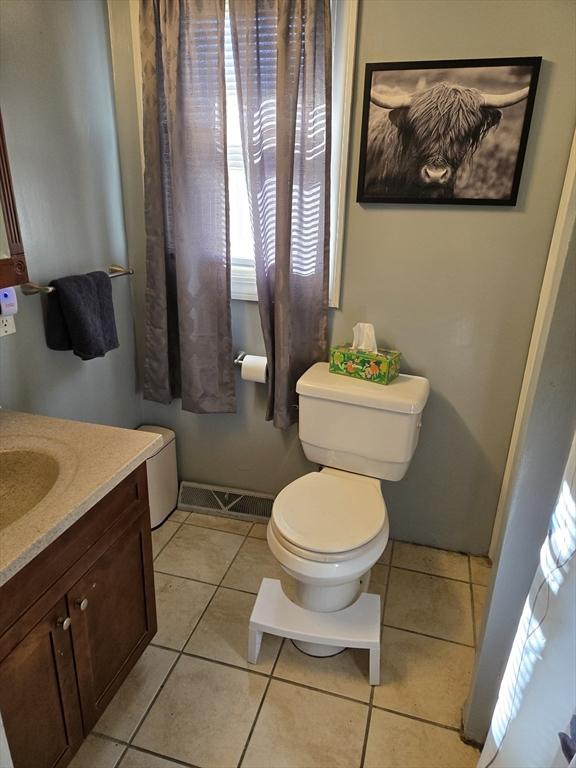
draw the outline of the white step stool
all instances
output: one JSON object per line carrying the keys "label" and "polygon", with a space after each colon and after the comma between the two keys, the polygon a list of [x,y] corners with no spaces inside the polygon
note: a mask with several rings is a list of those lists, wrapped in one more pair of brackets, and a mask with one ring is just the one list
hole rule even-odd
{"label": "white step stool", "polygon": [[354,604],[342,610],[328,613],[311,611],[298,606],[286,597],[279,580],[263,578],[249,623],[248,661],[253,664],[257,663],[263,632],[300,641],[329,645],[368,649],[370,654],[369,667],[369,681],[371,685],[380,685],[380,597],[374,594],[366,593],[361,594]]}

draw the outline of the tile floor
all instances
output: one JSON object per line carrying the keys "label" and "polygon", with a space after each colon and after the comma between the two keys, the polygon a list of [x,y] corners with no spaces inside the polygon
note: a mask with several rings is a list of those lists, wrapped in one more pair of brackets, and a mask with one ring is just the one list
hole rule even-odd
{"label": "tile floor", "polygon": [[289,642],[265,635],[257,666],[246,663],[247,625],[262,577],[284,577],[267,547],[265,525],[177,510],[153,536],[158,622],[158,632],[71,764],[71,768],[177,768],[183,766],[210,768],[474,768],[479,757],[476,750],[462,743],[458,736],[461,708],[467,694],[490,573],[488,560],[392,541],[372,573],[370,591],[381,594],[383,605],[381,685],[373,688],[367,683],[368,653],[349,650],[331,658],[317,659],[302,654]]}

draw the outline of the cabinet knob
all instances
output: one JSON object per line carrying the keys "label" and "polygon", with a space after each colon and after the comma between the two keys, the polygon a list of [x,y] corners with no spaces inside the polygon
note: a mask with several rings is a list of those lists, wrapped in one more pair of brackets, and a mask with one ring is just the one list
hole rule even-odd
{"label": "cabinet knob", "polygon": [[86,610],[88,606],[88,601],[87,597],[82,599],[77,599],[75,602],[75,606],[82,611]]}
{"label": "cabinet knob", "polygon": [[70,617],[62,617],[57,620],[57,624],[59,628],[65,631],[67,631],[70,627],[72,622],[71,621]]}

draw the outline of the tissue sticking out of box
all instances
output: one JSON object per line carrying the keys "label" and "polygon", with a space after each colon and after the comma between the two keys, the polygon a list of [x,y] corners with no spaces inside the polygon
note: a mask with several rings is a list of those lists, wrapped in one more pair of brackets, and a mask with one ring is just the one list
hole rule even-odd
{"label": "tissue sticking out of box", "polygon": [[376,353],[378,352],[375,334],[375,330],[373,325],[369,323],[357,323],[353,329],[353,338],[352,349],[356,349]]}

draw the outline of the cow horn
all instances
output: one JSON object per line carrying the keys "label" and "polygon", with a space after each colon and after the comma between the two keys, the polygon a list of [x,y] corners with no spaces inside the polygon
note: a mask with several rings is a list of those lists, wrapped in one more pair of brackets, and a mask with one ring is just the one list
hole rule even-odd
{"label": "cow horn", "polygon": [[413,95],[404,93],[385,93],[380,95],[372,88],[370,95],[370,99],[372,103],[379,107],[387,109],[393,109],[405,107],[410,107]]}
{"label": "cow horn", "polygon": [[510,106],[520,102],[527,98],[529,91],[529,87],[513,92],[505,94],[494,94],[482,93],[483,105],[484,107],[493,108],[502,108]]}

